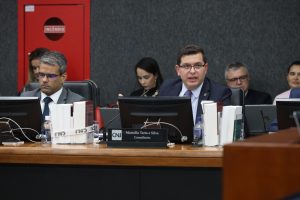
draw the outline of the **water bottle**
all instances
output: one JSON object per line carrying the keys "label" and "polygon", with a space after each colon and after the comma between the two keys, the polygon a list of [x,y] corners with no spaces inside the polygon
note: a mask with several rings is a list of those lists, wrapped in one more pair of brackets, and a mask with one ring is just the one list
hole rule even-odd
{"label": "water bottle", "polygon": [[45,120],[42,127],[42,133],[41,142],[44,143],[50,143],[51,141],[51,134],[52,126],[51,117],[49,116],[45,116]]}
{"label": "water bottle", "polygon": [[195,125],[194,126],[193,133],[194,137],[193,142],[194,145],[202,146],[203,144],[203,125],[201,116],[197,116]]}
{"label": "water bottle", "polygon": [[96,121],[94,121],[93,126],[94,139],[99,139],[100,135],[99,130],[99,123]]}

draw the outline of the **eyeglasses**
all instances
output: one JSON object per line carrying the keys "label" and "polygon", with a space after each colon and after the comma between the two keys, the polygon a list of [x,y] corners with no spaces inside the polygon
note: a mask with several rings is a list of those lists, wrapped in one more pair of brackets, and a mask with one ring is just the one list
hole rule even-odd
{"label": "eyeglasses", "polygon": [[205,62],[204,64],[200,63],[197,63],[193,64],[186,64],[180,65],[178,66],[188,71],[190,71],[192,68],[193,66],[194,70],[200,70],[203,66],[204,68]]}
{"label": "eyeglasses", "polygon": [[231,82],[235,82],[239,80],[241,82],[246,80],[247,78],[248,80],[248,75],[244,75],[242,76],[230,79],[227,79],[227,81]]}
{"label": "eyeglasses", "polygon": [[55,79],[57,76],[61,76],[56,74],[50,74],[40,73],[38,74],[39,78],[43,78],[46,77],[51,79]]}

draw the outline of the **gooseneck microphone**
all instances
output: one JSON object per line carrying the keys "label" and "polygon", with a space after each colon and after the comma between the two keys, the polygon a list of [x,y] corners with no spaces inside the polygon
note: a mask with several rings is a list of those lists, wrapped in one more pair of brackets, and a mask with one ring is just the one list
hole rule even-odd
{"label": "gooseneck microphone", "polygon": [[103,141],[106,141],[107,135],[107,130],[110,126],[120,115],[120,113],[116,114],[116,115],[112,117],[113,118],[109,120],[101,129],[103,133]]}
{"label": "gooseneck microphone", "polygon": [[149,90],[144,90],[144,92],[139,96],[143,96],[148,93]]}

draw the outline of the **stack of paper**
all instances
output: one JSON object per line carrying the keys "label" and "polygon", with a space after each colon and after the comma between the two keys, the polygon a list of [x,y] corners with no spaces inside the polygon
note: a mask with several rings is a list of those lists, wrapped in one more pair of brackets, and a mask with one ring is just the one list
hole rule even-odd
{"label": "stack of paper", "polygon": [[218,145],[218,129],[217,110],[217,103],[215,103],[211,101],[203,101],[201,102],[203,113],[204,133],[204,139],[203,137],[204,142],[204,146],[214,146]]}
{"label": "stack of paper", "polygon": [[[82,101],[80,102],[75,102],[72,104],[56,104],[51,114],[52,122],[52,128],[51,139],[53,144],[60,143],[64,144],[67,143],[89,143],[93,142],[93,134],[92,129],[93,119],[93,104],[89,101]],[[73,113],[71,112],[73,106]]]}
{"label": "stack of paper", "polygon": [[221,121],[220,138],[220,145],[225,145],[223,144],[231,143],[234,141],[239,139],[241,135],[240,135],[243,128],[242,119],[243,121],[242,112],[242,106],[224,106],[223,109]]}
{"label": "stack of paper", "polygon": [[71,114],[72,104],[55,104],[54,107],[53,111],[51,114],[51,119],[52,123],[53,131],[63,130],[65,129],[69,129],[73,128],[73,120]]}

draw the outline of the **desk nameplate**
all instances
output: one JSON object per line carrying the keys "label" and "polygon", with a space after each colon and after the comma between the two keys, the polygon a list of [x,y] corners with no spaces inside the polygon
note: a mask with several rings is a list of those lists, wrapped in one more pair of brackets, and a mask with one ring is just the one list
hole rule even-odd
{"label": "desk nameplate", "polygon": [[108,129],[107,136],[107,146],[110,147],[167,147],[168,140],[167,129]]}

